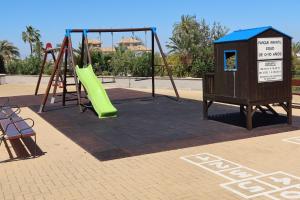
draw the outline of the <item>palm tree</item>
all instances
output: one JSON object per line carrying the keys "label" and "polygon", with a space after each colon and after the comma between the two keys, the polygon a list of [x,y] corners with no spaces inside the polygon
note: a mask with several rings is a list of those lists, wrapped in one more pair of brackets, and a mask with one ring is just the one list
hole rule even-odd
{"label": "palm tree", "polygon": [[170,49],[170,53],[175,53],[179,55],[182,63],[184,66],[188,66],[191,64],[193,55],[195,52],[196,46],[200,43],[199,38],[200,40],[200,25],[197,21],[195,16],[183,15],[181,16],[181,20],[180,22],[175,24],[174,27],[173,32],[173,36],[170,38],[170,42],[166,46]]}
{"label": "palm tree", "polygon": [[1,42],[0,40],[0,57],[2,57],[2,59],[6,62],[10,61],[12,59],[20,56],[19,49],[11,43],[6,40],[2,40]]}
{"label": "palm tree", "polygon": [[22,38],[25,43],[27,43],[28,42],[30,46],[30,51],[32,56],[33,50],[33,44],[40,41],[40,36],[41,38],[40,31],[37,29],[36,29],[30,25],[28,26],[26,26],[26,31],[23,31],[22,34]]}
{"label": "palm tree", "polygon": [[11,43],[6,40],[2,40],[1,42],[0,40],[0,73],[5,73],[5,71],[4,67],[5,63],[6,63],[12,59],[20,56],[18,48],[16,47]]}

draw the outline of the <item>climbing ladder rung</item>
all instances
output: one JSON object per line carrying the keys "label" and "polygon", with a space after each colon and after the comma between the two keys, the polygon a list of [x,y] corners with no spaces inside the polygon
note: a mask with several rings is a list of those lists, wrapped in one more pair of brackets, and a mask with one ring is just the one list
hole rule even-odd
{"label": "climbing ladder rung", "polygon": [[77,101],[79,99],[77,98],[66,98],[65,101]]}

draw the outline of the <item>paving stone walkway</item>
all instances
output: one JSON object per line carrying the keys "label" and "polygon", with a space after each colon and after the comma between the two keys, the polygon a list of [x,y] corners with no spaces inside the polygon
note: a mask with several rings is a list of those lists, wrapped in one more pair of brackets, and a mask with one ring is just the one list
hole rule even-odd
{"label": "paving stone walkway", "polygon": [[[213,200],[220,199],[224,200],[247,199],[237,193],[245,193],[241,188],[235,188],[235,193],[220,185],[230,182],[222,177],[218,176],[210,171],[187,162],[181,158],[190,155],[208,153],[265,174],[281,171],[300,178],[300,145],[282,140],[289,138],[300,137],[300,131],[298,130],[242,139],[195,146],[140,155],[105,161],[100,160],[93,156],[28,107],[23,107],[20,116],[33,118],[36,122],[35,130],[38,134],[37,141],[41,151],[39,157],[34,159],[22,159],[9,161],[7,149],[1,145],[0,150],[0,199],[90,199],[145,200],[149,199],[172,200]],[[285,191],[285,193],[279,192],[268,195],[257,195],[250,198],[256,200],[269,199],[273,196],[273,199],[300,199],[299,189],[296,187]],[[33,88],[32,86],[25,86],[21,87],[5,85],[0,87],[0,96],[6,96],[29,95]],[[244,190],[249,193],[249,186],[256,187],[258,185],[245,185]],[[294,115],[300,116],[300,111],[294,108]],[[295,119],[294,126],[298,127],[300,122]],[[192,98],[199,95],[191,92],[190,97]],[[8,142],[10,148],[14,154],[13,146]]]}

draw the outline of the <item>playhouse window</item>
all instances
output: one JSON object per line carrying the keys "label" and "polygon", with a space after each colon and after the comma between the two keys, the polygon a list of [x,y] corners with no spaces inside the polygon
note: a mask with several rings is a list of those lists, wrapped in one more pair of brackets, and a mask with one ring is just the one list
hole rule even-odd
{"label": "playhouse window", "polygon": [[235,50],[225,50],[224,53],[224,70],[227,71],[236,71],[237,69],[237,51]]}

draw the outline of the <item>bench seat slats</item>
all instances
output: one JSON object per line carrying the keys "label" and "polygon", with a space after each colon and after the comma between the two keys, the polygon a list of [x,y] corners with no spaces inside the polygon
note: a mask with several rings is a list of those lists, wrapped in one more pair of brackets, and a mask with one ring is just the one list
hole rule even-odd
{"label": "bench seat slats", "polygon": [[[21,135],[17,129],[12,123],[11,125],[9,125],[5,133],[5,138],[9,140],[16,139],[17,139],[21,137]],[[0,125],[2,126],[3,130],[4,132],[5,130],[5,129],[9,123],[10,123],[12,122],[8,119],[4,119],[0,120]]]}
{"label": "bench seat slats", "polygon": [[[33,136],[35,135],[35,131],[25,122],[27,121],[21,121],[24,119],[20,118],[22,117],[16,116],[11,120],[15,121],[19,121],[15,123],[17,124],[16,125],[23,137],[28,137]],[[24,129],[26,130],[23,130]]]}
{"label": "bench seat slats", "polygon": [[0,120],[2,118],[6,118],[7,117],[6,113],[1,110],[0,113]]}
{"label": "bench seat slats", "polygon": [[0,119],[6,118],[10,116],[13,117],[17,116],[14,111],[11,107],[3,107],[1,108],[0,109]]}

